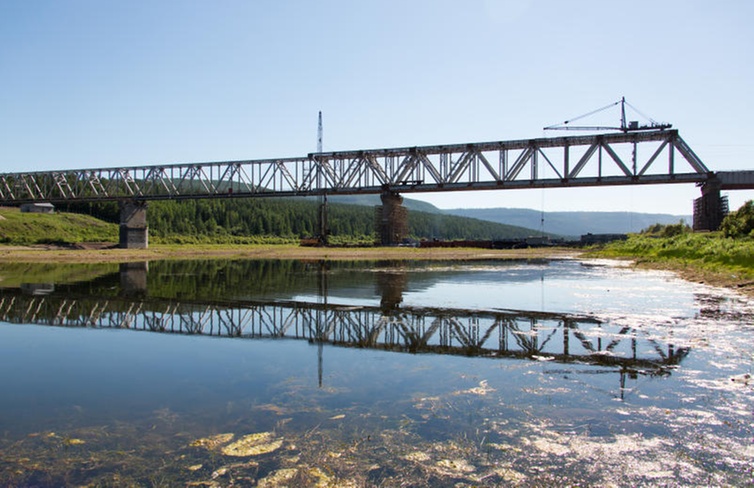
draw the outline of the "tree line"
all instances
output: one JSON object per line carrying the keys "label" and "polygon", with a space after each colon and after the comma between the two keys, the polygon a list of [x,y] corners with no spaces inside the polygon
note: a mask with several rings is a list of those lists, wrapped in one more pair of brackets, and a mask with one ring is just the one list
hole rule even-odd
{"label": "tree line", "polygon": [[[276,236],[286,238],[305,238],[317,235],[318,202],[307,199],[285,198],[237,198],[239,199],[171,200],[149,202],[147,216],[151,236],[168,239],[179,236],[228,237]],[[534,232],[526,229],[469,218],[425,212],[409,211],[409,233],[413,239],[476,240],[505,239],[526,237]],[[375,232],[375,208],[370,206],[329,203],[328,208],[328,228],[331,236],[346,239],[371,239]],[[69,204],[61,210],[88,214],[113,223],[119,223],[119,211],[117,202],[97,202]]]}

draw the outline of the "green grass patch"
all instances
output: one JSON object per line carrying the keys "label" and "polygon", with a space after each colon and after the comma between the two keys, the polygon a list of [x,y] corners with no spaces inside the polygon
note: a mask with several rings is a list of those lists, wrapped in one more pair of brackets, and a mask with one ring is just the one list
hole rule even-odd
{"label": "green grass patch", "polygon": [[23,213],[15,208],[0,208],[0,243],[20,245],[47,244],[72,244],[90,242],[118,242],[118,226],[86,215],[67,213],[41,214],[33,213]]}
{"label": "green grass patch", "polygon": [[720,233],[684,233],[670,237],[654,237],[643,235],[631,235],[626,241],[614,242],[592,250],[591,255],[603,257],[629,257],[641,262],[668,264],[674,267],[683,267],[692,266],[701,270],[716,272],[734,273],[743,278],[754,278],[754,238],[726,238]]}

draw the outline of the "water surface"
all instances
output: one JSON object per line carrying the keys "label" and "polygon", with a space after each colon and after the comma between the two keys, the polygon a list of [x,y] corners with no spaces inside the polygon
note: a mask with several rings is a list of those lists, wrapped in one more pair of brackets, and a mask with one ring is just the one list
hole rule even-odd
{"label": "water surface", "polygon": [[353,263],[277,261],[162,262],[61,270],[0,267],[0,388],[0,481],[3,485],[49,486],[89,484],[163,486],[411,485],[418,486],[569,484],[604,485],[745,485],[752,482],[754,404],[750,376],[754,351],[752,302],[728,291],[685,282],[666,272],[637,271],[605,261],[565,261],[446,263]]}

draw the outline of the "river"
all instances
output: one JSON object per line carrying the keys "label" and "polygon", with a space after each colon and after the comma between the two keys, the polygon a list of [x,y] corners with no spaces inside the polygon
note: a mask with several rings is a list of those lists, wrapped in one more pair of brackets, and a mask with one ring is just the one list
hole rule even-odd
{"label": "river", "polygon": [[754,397],[751,376],[754,357],[754,302],[731,291],[683,281],[668,272],[636,270],[613,261],[555,260],[454,262],[359,262],[204,260],[92,265],[0,264],[0,483],[4,486],[373,486],[684,485],[743,486],[754,481]]}

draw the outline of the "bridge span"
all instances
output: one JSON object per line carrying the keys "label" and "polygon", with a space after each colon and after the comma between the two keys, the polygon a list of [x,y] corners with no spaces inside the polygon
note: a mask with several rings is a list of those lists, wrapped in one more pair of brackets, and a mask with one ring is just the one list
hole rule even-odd
{"label": "bridge span", "polygon": [[[754,172],[712,172],[675,130],[650,130],[636,132],[461,144],[317,153],[291,158],[30,172],[0,174],[0,205],[13,205],[40,202],[55,203],[121,201],[121,247],[146,247],[148,240],[146,205],[149,200],[178,199],[272,197],[363,194],[378,194],[382,196],[385,220],[401,205],[400,193],[653,184],[692,183],[702,187],[702,197],[695,202],[694,227],[699,230],[716,230],[728,209],[719,192],[725,189],[754,189]],[[398,237],[388,231],[388,242]]]}

